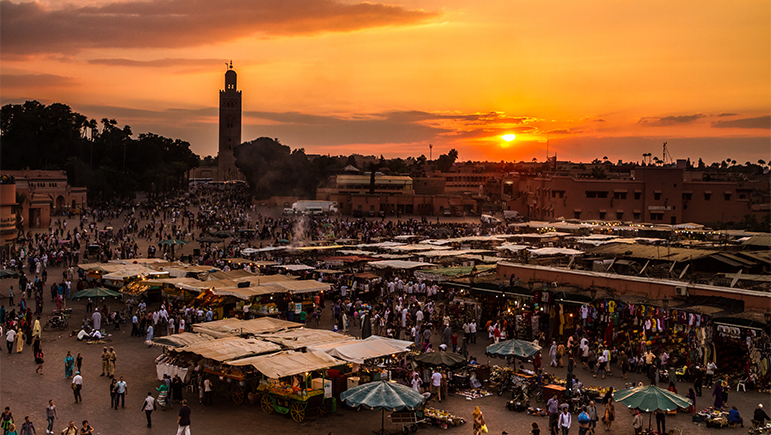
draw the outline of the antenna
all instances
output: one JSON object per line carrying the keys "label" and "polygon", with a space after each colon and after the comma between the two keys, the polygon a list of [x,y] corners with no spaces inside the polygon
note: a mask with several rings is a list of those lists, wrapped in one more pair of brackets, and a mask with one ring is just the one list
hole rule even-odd
{"label": "antenna", "polygon": [[672,157],[667,148],[667,142],[663,142],[663,152],[662,165],[666,165],[668,163],[674,163],[674,161]]}
{"label": "antenna", "polygon": [[432,159],[432,151],[433,145],[431,144],[429,144],[430,153],[429,160],[430,162]]}

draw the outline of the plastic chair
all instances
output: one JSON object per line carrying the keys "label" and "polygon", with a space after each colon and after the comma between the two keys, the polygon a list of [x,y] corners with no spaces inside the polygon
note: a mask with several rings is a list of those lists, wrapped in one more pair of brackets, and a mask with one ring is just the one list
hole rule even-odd
{"label": "plastic chair", "polygon": [[736,390],[738,393],[740,386],[745,393],[746,391],[746,385],[745,385],[748,380],[748,378],[744,378],[744,379],[739,380],[736,386]]}

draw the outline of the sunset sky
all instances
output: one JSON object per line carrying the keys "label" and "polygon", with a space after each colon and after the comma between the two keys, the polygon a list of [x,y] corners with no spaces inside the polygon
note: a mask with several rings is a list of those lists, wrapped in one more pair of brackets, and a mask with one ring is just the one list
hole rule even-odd
{"label": "sunset sky", "polygon": [[[771,159],[771,6],[767,0],[622,2],[615,0],[397,0],[391,3],[326,0],[38,0],[1,0],[0,5],[0,97],[3,105],[33,99],[46,103],[62,102],[93,119],[114,118],[137,134],[148,132],[185,140],[202,156],[216,154],[218,91],[224,88],[225,62],[232,59],[243,95],[243,141],[267,135],[309,153],[383,155],[387,157],[428,155],[432,143],[434,157],[456,147],[462,160],[544,160],[548,136],[550,156],[582,162],[606,156],[611,160],[639,161],[646,151],[661,157],[661,143],[666,141],[673,157],[711,162],[731,158],[740,162]],[[516,139],[507,143],[499,136],[514,133]]]}

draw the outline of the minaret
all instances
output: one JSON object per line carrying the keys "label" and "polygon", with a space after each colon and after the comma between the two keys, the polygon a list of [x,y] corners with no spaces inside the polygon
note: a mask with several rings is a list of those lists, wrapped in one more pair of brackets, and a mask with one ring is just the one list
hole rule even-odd
{"label": "minaret", "polygon": [[218,153],[219,179],[223,181],[243,179],[242,175],[235,165],[235,159],[233,149],[241,143],[242,98],[241,93],[236,86],[237,76],[230,61],[227,71],[225,75],[225,90],[220,90],[219,113],[219,148]]}

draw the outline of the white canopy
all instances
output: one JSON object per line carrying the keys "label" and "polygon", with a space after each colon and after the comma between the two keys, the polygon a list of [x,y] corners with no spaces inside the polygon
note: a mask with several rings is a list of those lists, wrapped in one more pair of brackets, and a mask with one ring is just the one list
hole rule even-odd
{"label": "white canopy", "polygon": [[[355,340],[317,345],[309,346],[307,350],[322,351],[330,355],[346,361],[359,364],[363,364],[365,360],[401,353],[408,351],[408,346],[414,343],[405,341],[388,339],[383,337],[375,336],[371,336],[364,340]],[[406,343],[406,345],[398,345],[398,342]]]}
{"label": "white canopy", "polygon": [[573,249],[565,248],[546,247],[544,248],[535,249],[528,251],[533,255],[537,256],[558,255],[580,255],[584,253],[583,251]]}
{"label": "white canopy", "polygon": [[529,246],[527,245],[522,245],[510,243],[507,242],[500,245],[500,246],[496,247],[496,249],[501,250],[506,250],[514,252],[518,252],[525,249],[529,248]]}
{"label": "white canopy", "polygon": [[424,267],[435,267],[436,265],[430,263],[418,262],[414,261],[394,260],[383,260],[379,261],[370,262],[367,264],[374,268],[379,269],[391,268],[396,269],[412,269]]}
{"label": "white canopy", "polygon": [[[294,294],[303,293],[307,293],[323,291],[327,291],[330,289],[331,285],[327,283],[322,283],[315,280],[288,280],[286,281],[279,281],[264,283],[263,287],[277,287]],[[277,289],[276,292],[281,291]]]}
{"label": "white canopy", "polygon": [[[270,317],[262,317],[249,320],[243,320],[236,318],[230,318],[210,322],[198,323],[192,325],[194,331],[214,337],[221,337],[245,334],[261,334],[277,332],[282,330],[302,327],[302,324],[274,318]],[[178,335],[172,335],[171,337],[175,337]]]}
{"label": "white canopy", "polygon": [[314,270],[314,268],[313,267],[301,264],[291,264],[289,265],[282,265],[276,266],[283,268],[287,270],[295,271],[299,271]]}
{"label": "white canopy", "polygon": [[262,354],[281,350],[281,347],[276,344],[265,341],[253,339],[245,339],[237,337],[227,337],[209,341],[203,341],[195,343],[180,348],[172,349],[176,352],[188,352],[196,354],[204,358],[208,358],[220,362],[222,362],[237,358]]}
{"label": "white canopy", "polygon": [[269,355],[252,357],[237,360],[228,362],[229,365],[236,366],[244,366],[251,365],[265,376],[269,378],[279,378],[327,368],[345,364],[345,362],[319,351],[302,353],[302,352],[285,351]]}

